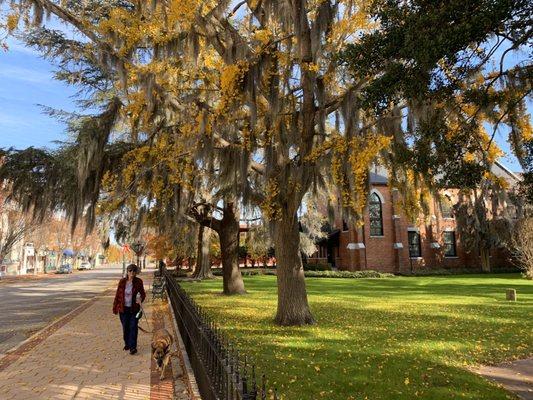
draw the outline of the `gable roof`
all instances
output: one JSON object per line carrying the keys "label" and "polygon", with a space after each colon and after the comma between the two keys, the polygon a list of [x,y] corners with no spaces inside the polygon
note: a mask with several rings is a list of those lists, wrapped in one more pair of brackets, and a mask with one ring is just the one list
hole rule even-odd
{"label": "gable roof", "polygon": [[[508,183],[511,187],[518,183],[522,179],[515,173],[514,173],[500,162],[496,161],[492,166],[491,170],[494,175],[504,178]],[[387,169],[382,166],[376,165],[372,168],[369,174],[370,184],[383,185],[388,183],[388,173]]]}

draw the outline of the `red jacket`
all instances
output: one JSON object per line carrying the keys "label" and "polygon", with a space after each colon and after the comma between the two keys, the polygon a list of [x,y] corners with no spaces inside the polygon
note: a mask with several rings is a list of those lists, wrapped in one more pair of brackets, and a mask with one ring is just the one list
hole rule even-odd
{"label": "red jacket", "polygon": [[[116,293],[113,305],[113,313],[117,314],[124,311],[125,303],[125,290],[127,278],[122,278],[119,282]],[[146,295],[144,288],[143,281],[139,278],[135,277],[133,278],[132,299],[132,311],[135,313],[139,311],[140,307],[136,302],[136,296],[138,292],[141,296],[141,302],[145,301]]]}

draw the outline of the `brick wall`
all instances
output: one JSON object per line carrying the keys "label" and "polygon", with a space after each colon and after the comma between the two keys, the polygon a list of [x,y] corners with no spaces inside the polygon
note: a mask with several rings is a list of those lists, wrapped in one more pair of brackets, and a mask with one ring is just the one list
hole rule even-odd
{"label": "brick wall", "polygon": [[[343,230],[343,223],[338,209],[334,226],[340,229],[338,248],[333,249],[337,269],[353,271],[369,269],[394,273],[414,271],[421,268],[468,268],[479,269],[480,264],[477,256],[466,252],[457,233],[455,218],[444,218],[437,199],[432,199],[428,216],[421,215],[416,223],[410,222],[398,207],[399,193],[385,185],[374,185],[371,190],[376,192],[382,201],[383,236],[374,237],[370,235],[370,222],[368,213],[365,213],[363,227],[348,226],[348,230]],[[408,230],[415,230],[419,232],[421,241],[421,257],[413,258],[409,257]],[[452,257],[445,257],[444,252],[444,240],[443,236],[446,231],[455,231],[456,247],[456,255]],[[493,266],[510,266],[508,255],[496,250],[493,254]],[[451,199],[453,203],[457,203],[457,190],[446,190],[445,192]],[[396,244],[401,244],[402,248],[394,248]],[[348,249],[349,244],[356,249]],[[436,248],[437,243],[440,247]]]}

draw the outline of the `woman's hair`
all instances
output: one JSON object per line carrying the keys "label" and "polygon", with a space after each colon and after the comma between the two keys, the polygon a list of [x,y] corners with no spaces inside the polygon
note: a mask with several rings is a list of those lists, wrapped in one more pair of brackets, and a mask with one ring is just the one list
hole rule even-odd
{"label": "woman's hair", "polygon": [[133,272],[138,273],[138,269],[137,265],[133,264],[131,264],[127,266],[127,270],[128,272],[132,271]]}

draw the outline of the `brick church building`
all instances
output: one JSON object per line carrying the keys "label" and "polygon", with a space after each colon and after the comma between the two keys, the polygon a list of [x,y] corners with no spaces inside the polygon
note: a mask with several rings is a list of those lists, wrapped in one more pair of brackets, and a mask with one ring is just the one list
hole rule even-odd
{"label": "brick church building", "polygon": [[[319,251],[308,259],[309,264],[328,264],[334,268],[347,271],[370,270],[395,273],[406,273],[422,269],[442,269],[465,268],[480,269],[481,263],[476,252],[467,253],[462,245],[457,233],[457,227],[452,208],[458,201],[458,191],[452,189],[443,191],[440,199],[433,198],[430,202],[430,215],[426,218],[419,218],[417,223],[411,224],[396,204],[398,191],[389,187],[386,172],[378,169],[370,174],[371,190],[364,218],[364,226],[360,228],[350,226],[337,215],[332,229],[327,238],[318,243]],[[497,162],[493,168],[493,172],[507,181],[511,188],[520,180],[518,176]],[[491,265],[498,267],[507,267],[511,265],[508,255],[501,249],[495,249],[491,254]],[[512,212],[509,208],[503,212]]]}

